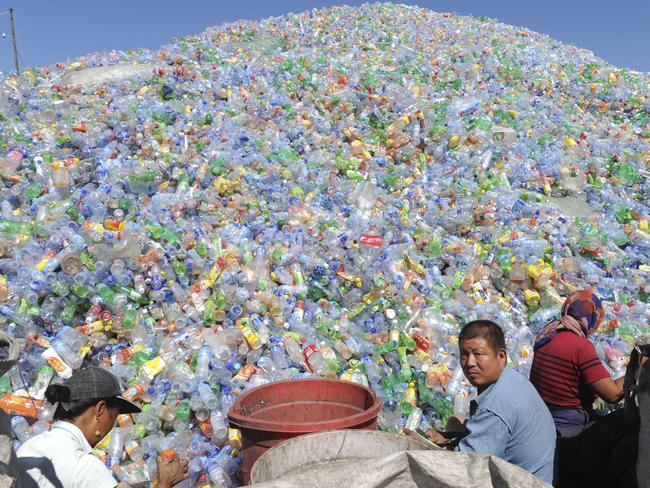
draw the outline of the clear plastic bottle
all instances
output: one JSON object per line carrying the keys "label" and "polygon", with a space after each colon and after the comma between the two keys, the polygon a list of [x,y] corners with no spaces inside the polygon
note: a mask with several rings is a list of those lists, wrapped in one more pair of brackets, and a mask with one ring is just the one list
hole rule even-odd
{"label": "clear plastic bottle", "polygon": [[223,414],[218,410],[213,410],[210,417],[210,421],[212,429],[211,442],[218,447],[222,447],[226,442],[228,438],[228,427],[225,421]]}
{"label": "clear plastic bottle", "polygon": [[212,390],[208,384],[204,383],[200,383],[198,386],[198,391],[200,399],[208,410],[215,410],[219,408],[219,400]]}
{"label": "clear plastic bottle", "polygon": [[22,443],[30,438],[32,433],[29,424],[24,417],[20,416],[16,416],[11,419],[11,424],[12,430],[17,439]]}
{"label": "clear plastic bottle", "polygon": [[324,356],[315,344],[307,344],[303,349],[303,355],[305,363],[311,371],[321,376],[325,376],[330,373],[330,369]]}
{"label": "clear plastic bottle", "polygon": [[219,461],[216,457],[210,457],[205,460],[204,465],[204,469],[208,476],[212,484],[220,488],[229,488],[233,485],[232,481]]}
{"label": "clear plastic bottle", "polygon": [[108,455],[107,466],[110,468],[115,465],[119,465],[122,459],[124,446],[125,438],[123,430],[119,427],[114,427],[110,434],[110,440],[108,448],[107,457]]}

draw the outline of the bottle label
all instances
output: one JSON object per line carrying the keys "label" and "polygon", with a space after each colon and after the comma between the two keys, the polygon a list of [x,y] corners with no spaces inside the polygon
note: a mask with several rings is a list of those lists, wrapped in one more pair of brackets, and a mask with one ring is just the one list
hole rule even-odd
{"label": "bottle label", "polygon": [[311,365],[309,361],[312,356],[318,352],[319,352],[319,350],[316,345],[312,344],[308,344],[303,350],[303,356],[305,359],[305,363],[307,368],[310,373],[314,373],[315,371]]}
{"label": "bottle label", "polygon": [[100,313],[100,319],[105,325],[106,330],[110,330],[110,329],[112,325],[111,312],[107,310],[105,310]]}
{"label": "bottle label", "polygon": [[299,343],[301,342],[301,338],[300,334],[294,332],[286,331],[285,331],[283,335],[288,338],[292,338],[293,339],[297,342]]}
{"label": "bottle label", "polygon": [[250,348],[255,350],[261,347],[259,335],[256,332],[250,325],[246,323],[242,323],[239,327],[243,334],[245,340]]}
{"label": "bottle label", "polygon": [[159,356],[151,360],[144,363],[141,370],[143,374],[152,379],[165,369],[166,365],[165,361]]}
{"label": "bottle label", "polygon": [[10,415],[18,415],[31,418],[37,418],[37,410],[43,403],[43,401],[33,399],[29,397],[16,395],[17,394],[7,393],[0,400],[0,408]]}
{"label": "bottle label", "polygon": [[300,304],[297,304],[293,311],[293,315],[296,320],[297,321],[301,323],[304,317],[304,306],[300,306]]}
{"label": "bottle label", "polygon": [[136,384],[127,389],[127,391],[123,394],[124,398],[131,401],[140,396],[144,390],[142,386],[138,384]]}
{"label": "bottle label", "polygon": [[405,427],[410,430],[415,431],[419,427],[422,417],[422,411],[418,408],[414,408],[408,418]]}
{"label": "bottle label", "polygon": [[53,368],[59,376],[63,379],[69,379],[72,375],[72,370],[61,358],[56,351],[52,348],[47,348],[41,355],[43,359],[45,359],[49,366]]}
{"label": "bottle label", "polygon": [[233,378],[233,380],[247,381],[254,375],[258,373],[257,368],[250,364],[245,364],[240,370]]}
{"label": "bottle label", "polygon": [[139,446],[137,442],[133,440],[127,440],[124,445],[124,450],[132,461],[133,459],[134,454],[138,448]]}
{"label": "bottle label", "polygon": [[[233,449],[238,451],[242,446],[242,436],[240,430],[232,428],[228,428],[228,441]],[[234,451],[233,454],[234,456]]]}
{"label": "bottle label", "polygon": [[102,310],[100,306],[99,308],[99,305],[93,303],[89,308],[87,315],[92,316],[98,316],[101,312]]}
{"label": "bottle label", "polygon": [[103,321],[99,320],[97,320],[86,325],[87,334],[93,334],[97,332],[100,332],[105,330],[105,325]]}
{"label": "bottle label", "polygon": [[49,342],[47,338],[41,335],[35,335],[31,338],[33,339],[34,343],[46,349],[50,347]]}
{"label": "bottle label", "polygon": [[198,422],[198,426],[201,431],[205,437],[210,438],[210,437],[212,433],[212,428],[210,420],[206,420]]}
{"label": "bottle label", "polygon": [[431,343],[427,338],[422,335],[418,333],[413,333],[412,338],[415,342],[417,348],[425,352],[429,352],[428,351],[431,347]]}
{"label": "bottle label", "polygon": [[415,389],[412,385],[409,385],[404,394],[404,401],[414,407],[417,406],[417,395]]}
{"label": "bottle label", "polygon": [[382,247],[382,236],[376,235],[366,234],[362,234],[358,242],[362,245],[374,247]]}

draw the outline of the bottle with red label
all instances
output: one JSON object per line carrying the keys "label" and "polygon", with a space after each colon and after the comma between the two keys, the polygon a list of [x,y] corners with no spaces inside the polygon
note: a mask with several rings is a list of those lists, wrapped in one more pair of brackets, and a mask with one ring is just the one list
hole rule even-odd
{"label": "bottle with red label", "polygon": [[303,354],[307,367],[310,372],[321,376],[325,376],[330,373],[330,369],[325,358],[316,344],[308,344],[303,349]]}
{"label": "bottle with red label", "polygon": [[431,345],[431,341],[427,339],[424,335],[418,332],[414,332],[411,336],[415,343],[417,348],[424,352],[429,352]]}

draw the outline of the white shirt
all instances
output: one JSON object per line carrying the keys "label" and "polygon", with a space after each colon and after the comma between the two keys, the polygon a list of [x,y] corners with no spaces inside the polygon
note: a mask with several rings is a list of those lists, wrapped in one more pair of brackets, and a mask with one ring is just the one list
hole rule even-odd
{"label": "white shirt", "polygon": [[68,422],[55,422],[50,431],[44,432],[31,438],[21,445],[17,452],[18,459],[22,469],[26,471],[39,488],[112,488],[116,486],[117,482],[107,467],[96,457],[92,453],[92,449],[79,428]]}

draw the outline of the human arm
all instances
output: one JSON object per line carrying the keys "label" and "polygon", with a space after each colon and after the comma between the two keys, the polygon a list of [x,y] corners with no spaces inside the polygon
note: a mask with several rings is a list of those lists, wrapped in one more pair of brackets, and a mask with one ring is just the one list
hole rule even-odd
{"label": "human arm", "polygon": [[457,450],[467,452],[476,452],[490,454],[500,457],[504,457],[506,444],[511,434],[509,429],[502,419],[487,409],[479,409],[474,416],[469,419],[466,425],[468,433],[458,444]]}
{"label": "human arm", "polygon": [[461,438],[468,434],[465,425],[467,421],[464,417],[451,416],[448,421],[444,433],[435,429],[429,429],[426,434],[428,439],[433,443],[441,447],[448,449],[454,449],[458,444]]}
{"label": "human arm", "polygon": [[435,429],[430,429],[425,433],[428,440],[439,447],[446,449],[453,449],[458,441],[453,438],[449,438],[445,437],[442,433]]}
{"label": "human arm", "polygon": [[597,380],[590,384],[590,387],[595,394],[607,403],[616,403],[621,400],[624,394],[623,384],[624,382],[624,376],[614,380],[610,376]]}
{"label": "human arm", "polygon": [[595,348],[591,342],[585,341],[584,346],[582,346],[578,352],[578,367],[581,378],[599,398],[608,403],[616,403],[624,396],[624,376],[615,380],[613,380],[597,355]]}

